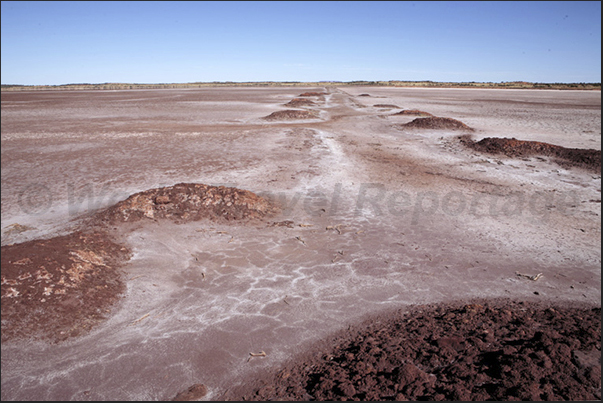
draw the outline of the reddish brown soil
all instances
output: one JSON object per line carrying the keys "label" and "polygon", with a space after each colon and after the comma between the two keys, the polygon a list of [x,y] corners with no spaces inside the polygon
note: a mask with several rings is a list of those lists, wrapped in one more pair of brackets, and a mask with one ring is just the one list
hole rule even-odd
{"label": "reddish brown soil", "polygon": [[357,96],[365,97],[369,97],[372,95],[365,93],[359,95]]}
{"label": "reddish brown soil", "polygon": [[45,240],[38,240],[12,245],[2,246],[1,272],[2,326],[2,341],[17,338],[39,338],[57,342],[83,333],[102,320],[124,289],[118,269],[129,257],[129,250],[124,246],[115,243],[107,233],[100,230],[104,225],[144,219],[169,219],[179,222],[207,219],[224,221],[260,218],[276,211],[266,200],[249,191],[221,186],[217,187],[200,184],[182,183],[177,185],[140,192],[96,214],[89,222],[89,232],[78,232]]}
{"label": "reddish brown soil", "polygon": [[312,106],[316,104],[311,100],[303,98],[295,98],[289,102],[284,105],[294,107],[307,106]]}
{"label": "reddish brown soil", "polygon": [[431,114],[417,109],[410,109],[408,110],[403,110],[392,115],[392,116],[399,115],[411,115],[425,117],[431,117],[435,116]]}
{"label": "reddish brown soil", "polygon": [[400,107],[396,105],[390,104],[375,104],[374,107],[381,108],[389,108],[400,109]]}
{"label": "reddish brown soil", "polygon": [[437,117],[426,117],[422,118],[417,118],[410,122],[399,126],[406,128],[423,129],[448,130],[458,130],[473,131],[473,129],[461,122],[457,120],[451,118]]}
{"label": "reddish brown soil", "polygon": [[207,387],[202,384],[195,384],[188,388],[186,391],[178,393],[172,400],[175,401],[193,401],[198,400],[207,394]]}
{"label": "reddish brown soil", "polygon": [[287,120],[308,119],[314,119],[318,117],[317,113],[315,111],[297,110],[285,110],[281,111],[274,112],[267,116],[262,119],[269,120]]}
{"label": "reddish brown soil", "polygon": [[105,222],[114,223],[118,222],[135,221],[142,219],[171,219],[178,222],[195,221],[203,219],[238,220],[260,218],[272,212],[272,207],[266,200],[249,191],[221,186],[212,186],[201,184],[181,183],[173,186],[148,190],[143,192],[137,193],[97,214],[96,219]]}
{"label": "reddish brown soil", "polygon": [[120,264],[129,258],[129,249],[114,242],[103,232],[76,232],[69,235],[61,236],[46,240],[38,240],[12,245],[2,246],[1,255],[1,299],[2,341],[21,337],[45,339],[53,342],[57,342],[83,333],[105,318],[111,306],[125,289],[118,271]]}
{"label": "reddish brown soil", "polygon": [[222,399],[253,400],[533,400],[596,400],[601,398],[601,307],[556,307],[533,303],[504,301],[492,302],[479,301],[470,305],[420,306],[408,312],[372,319],[355,329],[348,329],[314,350],[253,385],[247,385],[224,395]]}
{"label": "reddish brown soil", "polygon": [[465,145],[477,151],[493,154],[503,154],[510,157],[525,157],[539,155],[552,157],[560,165],[568,167],[579,167],[587,169],[601,174],[601,151],[593,149],[584,149],[568,148],[543,142],[518,140],[514,138],[494,138],[488,137],[476,142],[466,136],[462,136],[458,138]]}
{"label": "reddish brown soil", "polygon": [[322,92],[306,92],[299,95],[301,97],[321,96],[323,96],[327,94],[323,92]]}

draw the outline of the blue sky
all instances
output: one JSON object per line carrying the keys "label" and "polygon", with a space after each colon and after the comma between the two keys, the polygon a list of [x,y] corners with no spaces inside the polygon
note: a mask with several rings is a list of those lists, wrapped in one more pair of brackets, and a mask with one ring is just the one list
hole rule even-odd
{"label": "blue sky", "polygon": [[71,83],[125,82],[130,83],[173,83],[222,81],[423,80],[460,82],[464,81],[601,82],[601,2],[546,1],[532,2],[406,2],[345,2],[204,2],[125,2],[51,2],[1,1],[1,84],[52,85]]}

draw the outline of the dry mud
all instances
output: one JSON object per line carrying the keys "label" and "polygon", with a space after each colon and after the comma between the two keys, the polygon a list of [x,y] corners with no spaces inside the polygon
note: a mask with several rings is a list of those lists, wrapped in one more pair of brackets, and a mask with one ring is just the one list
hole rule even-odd
{"label": "dry mud", "polygon": [[[2,93],[2,400],[75,400],[308,399],[587,399],[600,397],[600,169],[572,163],[573,149],[600,156],[600,92],[560,91],[363,88],[325,89],[256,88]],[[413,124],[418,114],[385,114],[379,104],[432,113],[431,120]],[[303,110],[286,110],[288,101],[313,96]],[[520,143],[482,147],[493,138],[516,138]]]}

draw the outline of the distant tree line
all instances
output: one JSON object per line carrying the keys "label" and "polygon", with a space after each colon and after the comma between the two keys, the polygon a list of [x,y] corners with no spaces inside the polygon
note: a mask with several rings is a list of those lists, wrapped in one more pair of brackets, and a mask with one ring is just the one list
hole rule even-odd
{"label": "distant tree line", "polygon": [[601,90],[601,83],[534,83],[522,81],[502,82],[445,82],[423,81],[367,81],[360,80],[345,82],[334,81],[304,82],[291,81],[281,82],[215,82],[171,83],[145,84],[129,83],[106,83],[96,84],[86,83],[55,85],[33,85],[1,84],[1,91],[48,90],[113,90],[146,89],[184,88],[219,87],[278,87],[341,86],[372,86],[395,87],[422,87],[445,88],[488,88],[511,89],[550,89],[565,90],[569,89],[590,90]]}

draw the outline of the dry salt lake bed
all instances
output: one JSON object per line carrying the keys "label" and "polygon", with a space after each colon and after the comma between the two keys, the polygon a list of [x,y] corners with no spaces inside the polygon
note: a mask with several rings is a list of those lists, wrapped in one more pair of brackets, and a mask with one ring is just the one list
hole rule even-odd
{"label": "dry salt lake bed", "polygon": [[[530,398],[600,399],[601,201],[601,95],[599,91],[509,90],[361,87],[235,88],[2,92],[2,400],[164,400],[176,397],[212,400],[229,399],[443,399]],[[512,357],[537,353],[516,347],[522,342],[534,349],[536,337],[556,369],[562,360],[568,377],[551,381],[553,374],[544,372],[524,387],[516,387],[533,369],[518,371],[512,389],[508,372],[492,369],[497,361],[515,369]],[[472,381],[461,389],[446,368],[461,357],[471,357]],[[426,341],[415,349],[446,358],[423,360],[416,354],[396,356],[410,336]],[[430,331],[384,326],[388,321],[413,313]],[[474,146],[488,138],[518,139],[495,150]],[[370,338],[382,341],[364,351],[375,359],[374,371],[359,362],[370,362],[358,346]],[[568,318],[584,318],[597,312],[587,331]],[[476,379],[480,362],[491,379]],[[515,320],[489,320],[505,311]],[[551,346],[569,346],[555,357]],[[514,341],[514,352],[499,343]],[[338,356],[334,349],[354,344]],[[554,341],[546,345],[541,332]],[[547,366],[534,360],[534,369]]]}

